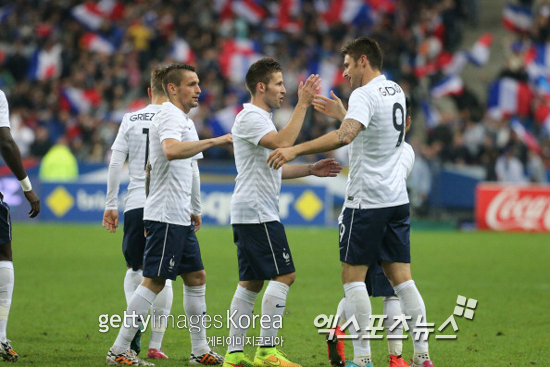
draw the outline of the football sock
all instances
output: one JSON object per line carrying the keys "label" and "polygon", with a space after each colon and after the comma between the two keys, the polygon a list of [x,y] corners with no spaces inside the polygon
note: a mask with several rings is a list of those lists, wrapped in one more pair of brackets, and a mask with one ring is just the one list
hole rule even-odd
{"label": "football sock", "polygon": [[[429,336],[425,326],[416,326],[419,315],[422,323],[426,323],[426,312],[423,300],[413,280],[409,280],[394,287],[395,294],[399,297],[402,313],[412,318],[406,322],[408,323],[410,335],[412,336],[415,354],[428,352],[428,340],[422,340],[423,338]],[[413,333],[416,328],[417,333]],[[418,333],[420,329],[422,332]]]}
{"label": "football sock", "polygon": [[167,328],[168,319],[168,315],[170,315],[173,299],[173,294],[172,281],[167,278],[165,286],[161,292],[157,296],[152,305],[151,314],[152,314],[151,335],[149,345],[149,349],[155,348],[153,349],[161,350],[162,339]]}
{"label": "football sock", "polygon": [[[228,347],[228,352],[240,351],[244,351],[245,338],[246,338],[248,327],[241,327],[241,323],[239,321],[242,316],[243,324],[249,326],[248,322],[252,320],[254,306],[258,293],[248,290],[240,285],[238,285],[231,304],[230,314],[235,323],[231,323],[231,325],[229,334],[231,343]],[[249,319],[245,320],[247,316]]]}
{"label": "football sock", "polygon": [[131,268],[127,270],[124,280],[124,290],[127,304],[129,304],[130,299],[131,299],[133,294],[139,285],[140,285],[143,278],[142,275],[142,270],[135,271]]}
{"label": "football sock", "polygon": [[338,318],[337,326],[338,326],[342,327],[345,323],[347,319],[346,316],[345,311],[345,307],[346,299],[344,296],[340,301],[338,305],[336,315]]}
{"label": "football sock", "polygon": [[11,304],[14,285],[14,272],[13,263],[10,261],[0,261],[0,342],[7,342],[7,335],[6,331],[8,319],[9,312]]}
{"label": "football sock", "polygon": [[196,286],[184,286],[183,304],[187,318],[189,321],[189,328],[192,348],[192,352],[195,356],[199,356],[210,351],[210,349],[207,343],[206,334],[206,329],[203,325],[203,318],[206,314],[206,310],[205,293],[206,285]]}
{"label": "football sock", "polygon": [[118,354],[122,353],[128,350],[130,347],[131,342],[135,335],[139,327],[139,322],[134,322],[137,320],[132,317],[132,315],[142,316],[139,320],[145,319],[150,308],[157,295],[155,293],[144,286],[140,285],[136,290],[129,303],[126,313],[128,315],[125,324],[129,326],[127,328],[123,323],[114,344],[112,348],[113,353]]}
{"label": "football sock", "polygon": [[401,315],[401,309],[400,305],[399,298],[395,296],[383,297],[383,313],[387,316],[384,321],[384,325],[386,333],[386,337],[388,342],[388,349],[390,355],[399,356],[402,354],[402,339],[393,339],[389,336],[401,336],[403,327],[401,322],[395,327],[393,331],[388,330],[397,322],[397,318]]}
{"label": "football sock", "polygon": [[[356,358],[368,356],[370,359],[370,343],[368,339],[364,339],[363,335],[367,334],[366,329],[370,324],[371,306],[365,282],[353,282],[344,284],[344,288],[346,300],[344,308],[348,320],[354,315],[359,329],[358,331],[352,324],[347,328],[352,336],[358,336],[352,340],[352,341]],[[367,362],[354,360],[354,362],[360,366],[364,366]]]}
{"label": "football sock", "polygon": [[268,315],[269,321],[263,325],[268,327],[262,327],[260,334],[261,337],[264,341],[264,346],[269,346],[270,341],[274,342],[274,338],[278,335],[278,326],[282,327],[281,323],[286,303],[286,300],[290,287],[284,283],[271,280],[267,287],[262,300],[262,315]]}

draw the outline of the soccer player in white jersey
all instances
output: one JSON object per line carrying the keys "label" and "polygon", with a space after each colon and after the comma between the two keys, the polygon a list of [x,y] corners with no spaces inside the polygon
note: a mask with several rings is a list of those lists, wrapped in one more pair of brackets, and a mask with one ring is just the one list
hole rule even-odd
{"label": "soccer player in white jersey", "polygon": [[[397,317],[401,316],[401,309],[399,300],[395,295],[392,287],[379,264],[375,262],[368,269],[365,281],[369,295],[373,297],[383,297],[383,313],[386,317],[383,322],[387,337],[389,356],[389,367],[408,367],[409,365],[402,357],[402,341],[399,337],[402,333],[402,324],[400,323],[394,326]],[[345,366],[344,339],[340,338],[346,333],[340,329],[347,321],[344,309],[346,300],[344,296],[339,303],[337,309],[338,324],[333,332],[327,336],[328,357],[333,367]],[[347,112],[341,100],[331,91],[332,99],[318,94],[313,102],[314,108],[330,117],[343,121]],[[402,169],[401,174],[405,181],[408,177],[414,164],[415,156],[412,147],[404,141],[404,150],[399,162]],[[411,111],[409,99],[406,97],[406,128],[404,132],[408,133],[411,123]],[[339,224],[343,221],[343,213],[339,218]],[[390,330],[393,325],[394,329]]]}
{"label": "soccer player in white jersey", "polygon": [[239,266],[239,284],[232,300],[230,313],[234,320],[245,320],[252,316],[255,300],[266,280],[270,280],[263,297],[261,309],[262,317],[269,321],[264,324],[260,333],[263,343],[257,350],[254,361],[244,354],[244,341],[250,324],[244,323],[230,326],[231,344],[225,357],[224,367],[278,366],[285,367],[300,367],[289,360],[276,348],[276,337],[281,324],[288,291],[295,278],[295,269],[284,229],[279,217],[278,204],[281,187],[281,180],[314,175],[321,177],[334,177],[342,169],[334,159],[326,159],[310,165],[284,166],[281,172],[268,167],[266,160],[272,149],[294,144],[302,126],[305,115],[319,87],[320,79],[318,75],[313,75],[299,85],[297,105],[287,125],[278,132],[272,120],[272,109],[279,109],[286,93],[281,65],[273,58],[264,58],[251,65],[246,76],[246,86],[251,95],[251,102],[244,104],[244,108],[237,116],[232,129],[236,165],[238,174],[231,204],[231,219]]}
{"label": "soccer player in white jersey", "polygon": [[349,81],[353,90],[349,100],[348,110],[340,128],[317,139],[293,147],[277,149],[267,159],[271,167],[278,168],[300,155],[329,151],[350,144],[350,169],[344,206],[343,221],[340,225],[340,257],[343,267],[342,277],[346,299],[345,310],[347,316],[356,318],[360,330],[349,330],[358,337],[353,340],[354,358],[348,366],[372,366],[369,340],[364,337],[371,313],[371,305],[364,280],[369,266],[376,262],[380,262],[400,302],[403,313],[412,319],[408,321],[414,345],[413,367],[433,367],[428,352],[428,342],[422,338],[416,338],[413,329],[427,337],[427,329],[421,325],[426,322],[426,313],[423,300],[411,276],[410,265],[410,227],[408,197],[399,162],[403,151],[403,140],[405,133],[405,95],[401,88],[381,74],[382,52],[377,42],[369,38],[361,37],[346,44],[342,50],[344,57],[344,75]]}
{"label": "soccer player in white jersey", "polygon": [[[12,299],[14,284],[14,272],[11,243],[12,237],[10,211],[9,205],[5,203],[3,194],[0,191],[0,357],[5,361],[17,361],[18,357],[17,353],[13,350],[10,340],[7,339],[7,323]],[[9,106],[4,92],[0,90],[0,152],[5,162],[12,172],[20,182],[25,198],[29,201],[31,208],[29,215],[32,219],[40,213],[40,201],[33,189],[24,167],[22,163],[20,151],[11,134],[9,118]]]}
{"label": "soccer player in white jersey", "polygon": [[[125,202],[124,221],[124,233],[122,249],[128,268],[124,280],[124,288],[127,304],[142,280],[142,266],[145,244],[143,213],[146,198],[145,191],[145,166],[148,159],[149,146],[149,129],[153,118],[167,98],[163,90],[161,77],[165,68],[159,66],[152,71],[150,85],[148,92],[151,103],[145,108],[124,115],[116,138],[112,148],[112,153],[109,168],[106,201],[103,219],[103,227],[107,228],[111,233],[115,233],[118,226],[119,218],[117,197],[124,163],[128,157],[130,182]],[[171,280],[167,280],[165,288],[159,294],[152,306],[151,312],[154,319],[148,351],[148,358],[157,359],[168,359],[161,346],[163,337],[166,330],[167,316],[171,311],[173,296]],[[130,348],[139,354],[141,347],[141,331],[137,331]]]}
{"label": "soccer player in white jersey", "polygon": [[199,229],[202,222],[200,202],[200,186],[198,166],[196,161],[207,148],[233,143],[230,134],[211,139],[199,140],[193,121],[188,116],[190,109],[198,105],[198,99],[201,92],[198,77],[193,66],[180,64],[174,64],[167,67],[162,74],[162,85],[169,101],[163,104],[153,119],[149,132],[149,150],[151,167],[150,178],[151,185],[144,209],[144,218],[147,234],[143,266],[143,280],[134,293],[128,304],[126,324],[120,330],[114,344],[107,354],[107,363],[111,365],[154,365],[140,359],[129,349],[132,340],[138,329],[138,325],[132,321],[132,314],[144,318],[155,299],[165,286],[167,279],[175,280],[179,274],[184,282],[184,308],[189,322],[197,322],[190,330],[192,345],[192,351],[189,363],[195,365],[222,365],[223,357],[210,350],[206,340],[206,331],[203,325],[203,318],[206,314],[205,291],[206,276],[195,231]]}

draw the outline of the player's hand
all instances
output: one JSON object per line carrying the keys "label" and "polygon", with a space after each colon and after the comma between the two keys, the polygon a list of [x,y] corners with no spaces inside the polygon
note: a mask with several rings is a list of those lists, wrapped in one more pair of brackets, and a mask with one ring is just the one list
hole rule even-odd
{"label": "player's hand", "polygon": [[341,99],[335,95],[332,89],[330,93],[332,98],[333,99],[317,94],[312,102],[314,109],[328,116],[336,119],[342,122],[347,112],[345,109]]}
{"label": "player's hand", "polygon": [[202,217],[201,215],[197,215],[191,214],[191,224],[194,225],[194,232],[198,232],[200,230],[202,223]]}
{"label": "player's hand", "polygon": [[218,137],[216,138],[214,138],[214,142],[215,146],[219,146],[229,144],[233,144],[232,134],[229,133]]}
{"label": "player's hand", "polygon": [[112,233],[115,233],[118,226],[119,218],[118,210],[105,210],[102,223],[102,226]]}
{"label": "player's hand", "polygon": [[320,90],[321,86],[320,87],[321,80],[320,76],[316,74],[316,75],[311,74],[305,82],[300,82],[298,90],[298,104],[302,103],[308,106],[312,104],[315,96]]}
{"label": "player's hand", "polygon": [[279,148],[273,151],[269,156],[267,162],[270,167],[277,170],[283,166],[286,163],[295,159],[296,155],[291,146],[286,148]]}
{"label": "player's hand", "polygon": [[28,214],[30,218],[34,218],[35,217],[39,214],[40,210],[40,201],[34,190],[31,189],[30,191],[24,191],[24,195],[29,202],[31,206],[31,208]]}
{"label": "player's hand", "polygon": [[327,158],[319,161],[312,165],[310,170],[311,174],[320,177],[335,177],[341,172],[342,168],[339,162],[338,162],[332,158]]}

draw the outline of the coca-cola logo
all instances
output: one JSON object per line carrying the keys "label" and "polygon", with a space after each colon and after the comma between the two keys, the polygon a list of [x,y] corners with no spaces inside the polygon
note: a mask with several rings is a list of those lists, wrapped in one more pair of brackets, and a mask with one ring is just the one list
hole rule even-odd
{"label": "coca-cola logo", "polygon": [[546,194],[528,193],[522,193],[520,189],[516,188],[506,188],[495,196],[489,204],[485,217],[487,225],[492,229],[497,230],[508,230],[521,229],[530,231],[537,230],[550,230],[550,195]]}

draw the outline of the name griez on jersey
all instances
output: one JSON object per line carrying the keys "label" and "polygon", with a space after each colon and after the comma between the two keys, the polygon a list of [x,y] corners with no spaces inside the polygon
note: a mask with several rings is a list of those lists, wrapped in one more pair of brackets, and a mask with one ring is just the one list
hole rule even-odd
{"label": "name griez on jersey", "polygon": [[152,120],[156,113],[138,113],[140,114],[135,114],[130,116],[129,120],[132,121],[152,121]]}
{"label": "name griez on jersey", "polygon": [[398,86],[400,85],[394,83],[393,86],[381,87],[380,86],[379,91],[382,95],[383,96],[392,96],[399,93],[402,93],[402,89]]}

